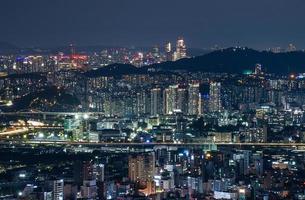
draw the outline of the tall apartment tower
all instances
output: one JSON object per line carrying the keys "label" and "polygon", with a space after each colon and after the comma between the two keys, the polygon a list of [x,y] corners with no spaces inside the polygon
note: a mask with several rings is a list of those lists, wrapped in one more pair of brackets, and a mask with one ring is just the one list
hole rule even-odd
{"label": "tall apartment tower", "polygon": [[128,171],[129,179],[134,182],[138,182],[146,184],[148,182],[146,181],[151,181],[153,178],[155,170],[155,155],[153,154],[141,154],[143,155],[130,156],[128,160]]}
{"label": "tall apartment tower", "polygon": [[209,102],[209,110],[212,112],[218,112],[222,110],[221,97],[221,83],[217,82],[212,82],[210,83]]}
{"label": "tall apartment tower", "polygon": [[53,198],[51,199],[56,200],[63,200],[64,194],[64,180],[62,179],[58,180],[54,180],[53,183],[53,196],[52,194]]}
{"label": "tall apartment tower", "polygon": [[164,109],[166,114],[170,114],[174,113],[175,110],[177,110],[178,89],[178,85],[172,85],[165,89],[164,94],[165,99],[164,100]]}
{"label": "tall apartment tower", "polygon": [[200,113],[200,97],[199,84],[189,84],[188,89],[188,114],[191,115],[199,115]]}
{"label": "tall apartment tower", "polygon": [[163,110],[162,96],[162,92],[161,88],[155,88],[151,89],[151,110],[150,108],[151,114],[152,116],[156,116],[162,114]]}

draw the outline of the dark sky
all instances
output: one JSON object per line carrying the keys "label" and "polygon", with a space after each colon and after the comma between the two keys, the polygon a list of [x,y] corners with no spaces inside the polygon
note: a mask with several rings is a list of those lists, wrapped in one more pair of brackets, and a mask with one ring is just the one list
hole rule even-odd
{"label": "dark sky", "polygon": [[0,41],[9,42],[21,46],[48,46],[65,45],[72,42],[81,45],[101,44],[106,45],[124,45],[149,46],[175,40],[180,35],[184,36],[188,46],[197,47],[209,47],[216,44],[227,47],[237,45],[261,48],[280,46],[286,47],[289,43],[293,43],[300,48],[305,48],[305,0],[0,0]]}

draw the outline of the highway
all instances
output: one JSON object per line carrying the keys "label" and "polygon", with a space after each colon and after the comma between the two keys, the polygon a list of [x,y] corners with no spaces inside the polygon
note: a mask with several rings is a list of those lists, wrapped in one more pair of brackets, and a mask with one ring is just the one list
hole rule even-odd
{"label": "highway", "polygon": [[67,116],[72,115],[70,116],[77,115],[102,115],[105,113],[103,112],[50,112],[36,111],[34,112],[1,112],[0,115],[60,115]]}
{"label": "highway", "polygon": [[30,130],[37,129],[50,129],[59,130],[63,130],[64,128],[63,126],[59,126],[45,125],[36,125],[38,126],[30,125],[14,125],[14,127],[19,129],[22,128],[22,129],[26,128]]}
{"label": "highway", "polygon": [[1,140],[0,144],[9,144],[7,143],[13,144],[34,145],[58,145],[79,146],[83,146],[108,147],[106,146],[113,147],[142,147],[163,146],[168,146],[183,147],[190,146],[188,147],[197,146],[213,145],[220,146],[231,146],[233,147],[242,146],[267,147],[301,147],[305,148],[305,143],[228,143],[218,142],[214,143],[210,142],[196,143],[173,143],[169,142],[161,143],[139,143],[129,142],[131,143],[123,142],[117,142],[113,143],[109,142],[81,142],[59,141],[26,141],[6,140]]}
{"label": "highway", "polygon": [[29,129],[27,127],[23,127],[15,130],[10,130],[2,132],[0,132],[0,136],[12,136],[21,134],[26,133],[27,133]]}

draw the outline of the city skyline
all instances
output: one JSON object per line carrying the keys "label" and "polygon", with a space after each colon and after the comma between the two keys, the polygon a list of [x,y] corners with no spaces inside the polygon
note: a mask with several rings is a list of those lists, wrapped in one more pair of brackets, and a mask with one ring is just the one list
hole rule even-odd
{"label": "city skyline", "polygon": [[255,1],[235,0],[157,0],[153,1],[133,0],[1,0],[0,6],[0,199],[7,200],[226,200],[305,200],[305,51],[304,0],[259,0]]}

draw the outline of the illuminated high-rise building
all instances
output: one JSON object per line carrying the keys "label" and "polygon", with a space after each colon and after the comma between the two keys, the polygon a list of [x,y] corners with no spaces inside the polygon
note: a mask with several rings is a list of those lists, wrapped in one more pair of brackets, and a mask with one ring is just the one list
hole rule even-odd
{"label": "illuminated high-rise building", "polygon": [[142,183],[146,183],[147,181],[151,181],[153,178],[155,170],[155,157],[154,153],[150,153],[152,154],[145,154],[134,156],[130,156],[128,160],[128,171],[129,179],[134,182],[140,181],[138,182]]}
{"label": "illuminated high-rise building", "polygon": [[145,90],[141,91],[136,94],[136,113],[138,116],[142,116],[141,115],[149,113],[150,108],[149,110],[148,104],[149,105],[150,105],[149,103],[149,99],[147,94]]}
{"label": "illuminated high-rise building", "polygon": [[188,91],[188,114],[191,115],[196,115],[200,114],[200,97],[199,84],[189,84]]}
{"label": "illuminated high-rise building", "polygon": [[166,42],[165,48],[165,52],[168,53],[172,52],[172,49],[171,44],[169,41],[167,44]]}
{"label": "illuminated high-rise building", "polygon": [[53,184],[52,199],[57,200],[63,200],[64,192],[64,180],[62,179],[58,180],[56,180],[52,181]]}
{"label": "illuminated high-rise building", "polygon": [[151,110],[151,115],[154,116],[162,114],[163,110],[162,107],[163,109],[162,98],[162,93],[161,88],[153,88],[151,91],[151,107],[150,112]]}
{"label": "illuminated high-rise building", "polygon": [[175,52],[173,52],[172,60],[174,61],[178,60],[177,54],[176,50]]}
{"label": "illuminated high-rise building", "polygon": [[181,37],[179,37],[176,44],[176,53],[175,60],[180,60],[178,59],[186,58],[187,56],[186,50],[187,51],[185,43],[183,38]]}
{"label": "illuminated high-rise building", "polygon": [[261,75],[262,73],[262,65],[260,64],[256,64],[255,69],[255,75]]}
{"label": "illuminated high-rise building", "polygon": [[82,176],[83,174],[83,180],[93,180],[94,178],[94,167],[92,162],[90,161],[86,161],[88,162],[84,162],[83,165],[83,171]]}
{"label": "illuminated high-rise building", "polygon": [[16,65],[15,69],[17,73],[32,73],[41,72],[45,72],[47,71],[45,63],[45,59],[41,56],[26,56],[28,57],[20,58],[16,59]]}
{"label": "illuminated high-rise building", "polygon": [[165,99],[163,100],[165,101],[164,104],[165,113],[168,114],[172,114],[176,109],[177,111],[177,99],[178,85],[172,85],[165,89],[164,94]]}
{"label": "illuminated high-rise building", "polygon": [[209,104],[209,110],[212,112],[217,112],[221,111],[222,107],[221,100],[221,83],[217,82],[212,82],[210,83]]}
{"label": "illuminated high-rise building", "polygon": [[297,50],[296,46],[293,44],[289,44],[287,48],[287,52],[292,52]]}
{"label": "illuminated high-rise building", "polygon": [[173,60],[172,47],[170,42],[168,42],[167,44],[166,42],[165,49],[166,57],[166,61],[172,61]]}
{"label": "illuminated high-rise building", "polygon": [[96,180],[86,180],[82,182],[84,183],[83,184],[80,188],[80,192],[82,199],[96,199],[97,195],[97,191]]}
{"label": "illuminated high-rise building", "polygon": [[188,102],[187,89],[183,88],[178,88],[177,103],[177,109],[181,111],[182,113],[186,114],[188,111]]}
{"label": "illuminated high-rise building", "polygon": [[158,46],[154,46],[152,50],[152,54],[155,59],[159,59],[160,55],[159,47]]}

